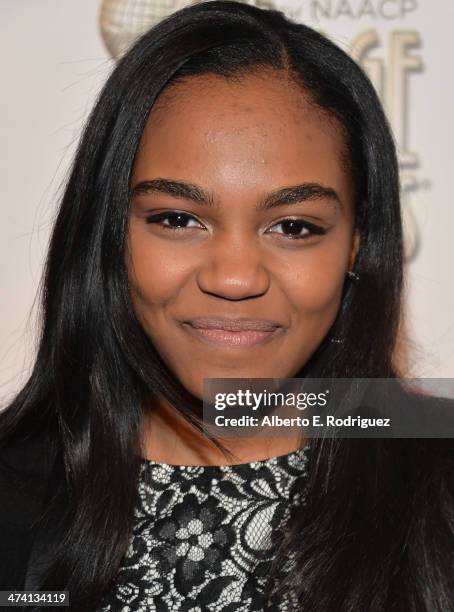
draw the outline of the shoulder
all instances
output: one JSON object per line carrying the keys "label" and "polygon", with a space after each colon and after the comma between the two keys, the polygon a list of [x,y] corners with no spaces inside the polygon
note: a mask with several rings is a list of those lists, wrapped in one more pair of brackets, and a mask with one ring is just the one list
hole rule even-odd
{"label": "shoulder", "polygon": [[0,582],[1,588],[21,588],[27,565],[28,558],[34,538],[34,527],[39,517],[46,489],[47,481],[51,465],[51,460],[49,439],[47,435],[35,436],[23,439],[9,440],[0,447],[0,536],[2,543],[2,553],[0,561]]}
{"label": "shoulder", "polygon": [[21,437],[13,437],[0,443],[0,467],[4,470],[13,471],[26,477],[46,477],[49,467],[49,460],[51,440],[50,434],[44,432]]}

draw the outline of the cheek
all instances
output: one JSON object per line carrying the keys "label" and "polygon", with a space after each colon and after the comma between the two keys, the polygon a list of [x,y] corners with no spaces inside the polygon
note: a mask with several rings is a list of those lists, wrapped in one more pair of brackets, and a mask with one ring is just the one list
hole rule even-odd
{"label": "cheek", "polygon": [[146,232],[132,229],[129,234],[128,241],[128,252],[126,262],[131,290],[132,299],[137,311],[147,308],[147,316],[156,308],[160,308],[175,301],[186,281],[189,272],[187,258],[179,256],[171,242],[160,241],[158,246]]}
{"label": "cheek", "polygon": [[330,240],[313,248],[309,247],[291,267],[287,266],[284,277],[286,286],[285,291],[291,302],[294,312],[297,316],[316,319],[325,315],[331,317],[336,313],[340,300],[345,279],[345,273],[348,261],[348,251],[349,237],[333,236]]}
{"label": "cheek", "polygon": [[336,299],[339,293],[339,287],[342,287],[343,281],[343,274],[333,266],[327,267],[318,259],[313,264],[310,268],[305,267],[301,272],[296,275],[297,277],[294,281],[294,294],[297,299],[297,303],[311,311],[318,311],[329,304]]}

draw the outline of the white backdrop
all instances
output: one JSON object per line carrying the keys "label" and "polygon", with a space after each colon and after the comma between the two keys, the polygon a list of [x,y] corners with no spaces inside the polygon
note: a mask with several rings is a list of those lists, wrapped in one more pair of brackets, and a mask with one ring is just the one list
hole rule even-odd
{"label": "white backdrop", "polygon": [[[0,55],[2,82],[0,125],[2,148],[0,167],[0,404],[22,384],[33,359],[36,322],[36,306],[29,318],[37,290],[50,229],[57,202],[85,117],[113,64],[99,31],[99,0],[0,0]],[[394,128],[401,156],[409,252],[416,246],[414,254],[408,263],[407,327],[412,341],[409,354],[412,376],[454,378],[454,288],[452,266],[454,262],[454,205],[452,192],[454,117],[454,72],[452,68],[454,4],[449,0],[282,0],[278,7],[287,11],[295,19],[322,30],[347,50],[355,43],[357,55],[374,79],[381,92]]]}

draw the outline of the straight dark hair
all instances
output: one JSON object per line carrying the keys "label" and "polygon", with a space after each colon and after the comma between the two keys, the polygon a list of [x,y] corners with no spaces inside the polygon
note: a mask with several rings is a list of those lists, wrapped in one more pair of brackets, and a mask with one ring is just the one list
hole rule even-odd
{"label": "straight dark hair", "polygon": [[[119,62],[102,91],[84,130],[51,236],[42,289],[42,323],[38,353],[30,379],[0,416],[0,441],[3,446],[44,434],[49,438],[48,457],[52,470],[39,529],[51,554],[35,561],[34,589],[70,590],[71,609],[86,612],[96,607],[115,578],[130,539],[137,496],[139,461],[137,450],[143,402],[151,394],[164,397],[200,429],[201,400],[190,395],[168,369],[140,325],[132,308],[124,260],[131,172],[138,144],[151,108],[164,88],[194,75],[214,74],[227,79],[244,76],[253,71],[274,69],[299,84],[317,107],[338,121],[344,130],[349,166],[356,187],[355,222],[362,238],[354,269],[362,276],[359,284],[346,283],[340,310],[330,333],[344,342],[330,343],[327,336],[297,377],[397,377],[394,356],[402,302],[403,258],[398,172],[394,143],[380,103],[368,78],[347,54],[311,28],[291,22],[280,12],[222,0],[192,5],[166,18],[139,39]],[[453,606],[453,492],[447,479],[453,466],[447,440],[326,440],[311,441],[309,476],[305,491],[306,505],[294,511],[289,531],[283,535],[270,578],[266,606],[270,606],[291,589],[296,593],[297,609],[313,612],[366,611],[445,612]],[[287,558],[296,561],[286,574],[279,571]]]}

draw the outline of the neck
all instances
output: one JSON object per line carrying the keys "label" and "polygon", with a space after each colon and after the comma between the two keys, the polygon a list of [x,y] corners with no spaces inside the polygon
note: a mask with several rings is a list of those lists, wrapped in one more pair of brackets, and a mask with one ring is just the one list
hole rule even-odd
{"label": "neck", "polygon": [[229,465],[266,459],[276,456],[290,453],[301,447],[303,441],[294,437],[266,437],[261,436],[218,439],[220,443],[227,449],[228,454],[217,448],[213,442],[193,425],[187,421],[181,413],[165,400],[159,399],[148,403],[144,409],[141,433],[140,453],[142,457],[164,463],[179,465]]}

